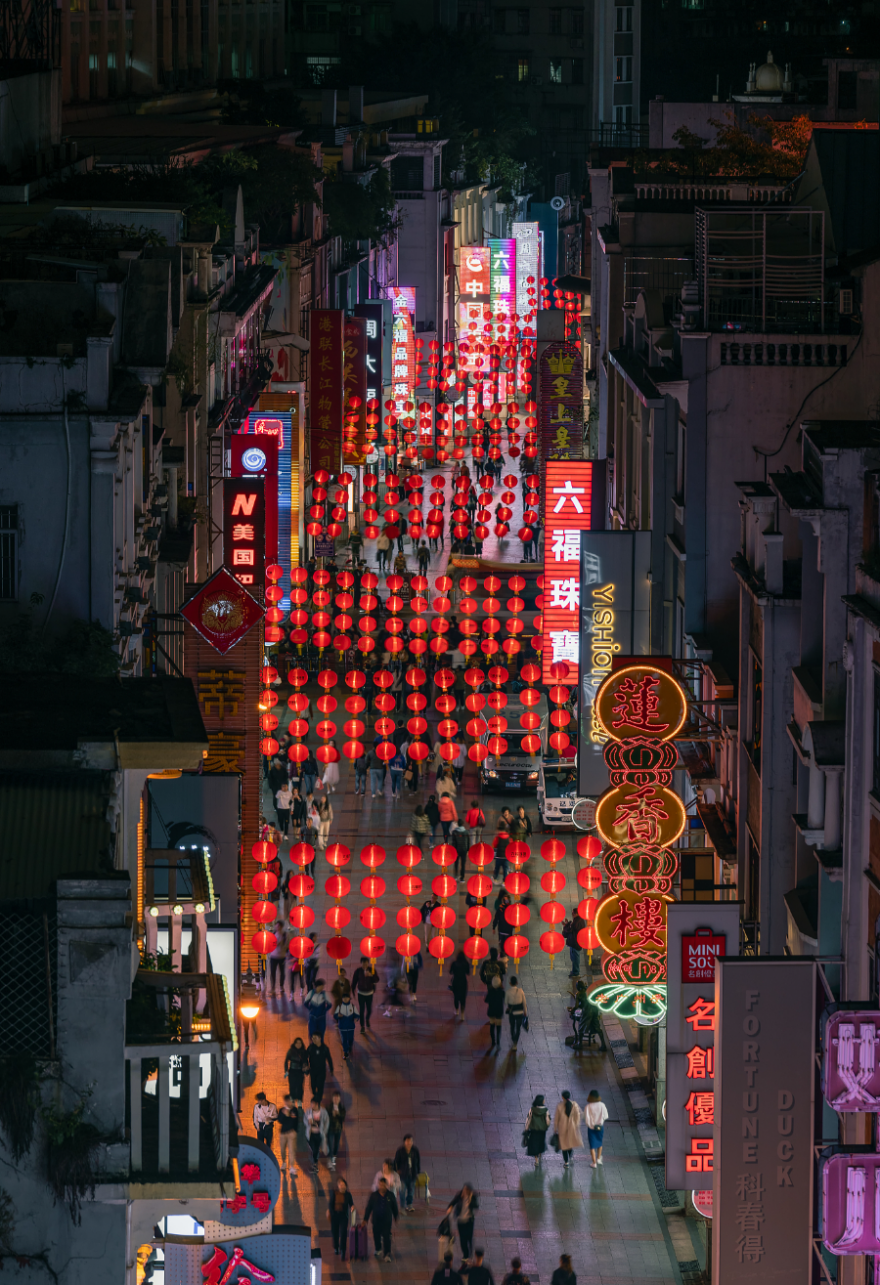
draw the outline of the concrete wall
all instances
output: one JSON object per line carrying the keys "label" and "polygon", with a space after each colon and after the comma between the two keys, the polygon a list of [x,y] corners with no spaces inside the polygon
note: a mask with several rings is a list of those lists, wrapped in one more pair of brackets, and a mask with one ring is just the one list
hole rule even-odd
{"label": "concrete wall", "polygon": [[433,329],[442,324],[442,273],[440,224],[442,192],[424,191],[423,199],[399,200],[403,220],[398,239],[398,275],[400,286],[416,286],[416,321],[420,330]]}
{"label": "concrete wall", "polygon": [[40,167],[51,169],[52,148],[61,143],[61,73],[57,69],[0,79],[0,164],[13,175],[23,168]]}

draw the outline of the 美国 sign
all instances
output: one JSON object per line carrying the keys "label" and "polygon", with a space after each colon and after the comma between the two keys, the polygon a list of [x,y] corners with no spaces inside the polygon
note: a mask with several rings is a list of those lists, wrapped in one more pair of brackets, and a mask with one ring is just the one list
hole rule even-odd
{"label": "\u7f8e\u56fd sign", "polygon": [[242,586],[263,588],[265,573],[265,505],[264,482],[261,477],[225,478],[223,484],[224,519],[223,541],[225,565]]}

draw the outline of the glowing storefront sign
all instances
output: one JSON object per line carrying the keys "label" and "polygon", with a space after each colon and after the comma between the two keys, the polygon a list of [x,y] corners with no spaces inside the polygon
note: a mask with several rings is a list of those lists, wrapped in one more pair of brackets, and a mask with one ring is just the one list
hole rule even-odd
{"label": "glowing storefront sign", "polygon": [[670,787],[678,753],[670,743],[682,727],[688,712],[686,694],[678,682],[663,669],[649,663],[627,666],[609,675],[596,694],[593,712],[608,740],[604,752],[612,787],[601,796],[596,811],[596,826],[608,848],[602,858],[611,891],[597,908],[596,931],[606,952],[603,962],[604,982],[590,992],[589,1000],[602,1010],[649,1024],[662,1020],[666,1010],[667,907],[672,900],[671,885],[679,861],[669,849],[682,832],[687,818],[682,802]]}
{"label": "glowing storefront sign", "polygon": [[542,353],[539,365],[540,430],[542,455],[546,459],[568,459],[581,451],[583,432],[583,362],[579,349],[569,343],[553,342]]}
{"label": "glowing storefront sign", "polygon": [[415,287],[392,287],[393,328],[392,333],[392,364],[391,377],[392,393],[399,410],[403,410],[402,403],[411,399],[415,385],[415,350],[414,337]]}
{"label": "glowing storefront sign", "polygon": [[543,634],[545,645],[542,653],[543,683],[551,683],[550,666],[561,659],[569,664],[570,672],[566,682],[572,685],[578,682],[580,610],[580,535],[593,525],[594,501],[594,465],[590,462],[566,463],[551,461],[544,466],[544,557]]}
{"label": "glowing storefront sign", "polygon": [[826,1016],[823,1021],[822,1090],[828,1105],[837,1112],[875,1112],[880,1110],[880,1012],[873,1010],[842,1008]]}
{"label": "glowing storefront sign", "polygon": [[224,482],[224,564],[242,585],[262,589],[264,581],[265,561],[265,522],[264,483],[261,478],[226,478]]}
{"label": "glowing storefront sign", "polygon": [[503,313],[509,318],[516,309],[516,255],[517,241],[512,238],[491,238],[488,244],[490,271],[490,307],[493,314]]}
{"label": "glowing storefront sign", "polygon": [[[516,244],[516,311],[520,319],[518,324],[520,329],[529,324],[525,319],[534,310],[537,293],[536,287],[539,275],[539,226],[537,222],[522,222],[513,224],[513,232]],[[535,291],[531,297],[528,292],[530,283]]]}

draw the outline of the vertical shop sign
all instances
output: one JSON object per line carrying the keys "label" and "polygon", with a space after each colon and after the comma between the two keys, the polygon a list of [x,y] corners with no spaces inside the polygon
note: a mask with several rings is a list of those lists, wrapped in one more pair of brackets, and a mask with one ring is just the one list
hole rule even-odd
{"label": "vertical shop sign", "polygon": [[490,308],[493,313],[504,313],[508,318],[516,309],[516,259],[517,243],[514,238],[491,238],[488,244],[490,267]]}
{"label": "vertical shop sign", "polygon": [[411,398],[415,384],[415,350],[414,337],[415,287],[392,287],[393,328],[392,339],[392,367],[391,374],[392,394],[400,412],[403,403]]}
{"label": "vertical shop sign", "polygon": [[366,322],[365,385],[367,400],[381,400],[383,385],[383,337],[384,313],[382,301],[369,301],[355,306],[355,316],[364,318]]}
{"label": "vertical shop sign", "polygon": [[739,906],[735,904],[703,903],[669,905],[667,913],[667,1080],[666,1111],[666,1186],[671,1190],[712,1191],[713,1185],[712,1151],[714,1147],[715,1066],[715,959],[739,954]]}
{"label": "vertical shop sign", "polygon": [[[360,465],[365,463],[367,445],[366,440],[367,362],[368,353],[367,334],[367,319],[357,316],[345,320],[343,376],[345,425],[343,451],[345,464]],[[361,401],[355,413],[351,408],[350,401],[355,397]]]}
{"label": "vertical shop sign", "polygon": [[[290,435],[290,416],[282,413],[262,414],[251,412],[248,417],[245,432],[232,434],[229,439],[230,451],[230,474],[232,478],[262,478],[264,486],[265,554],[267,562],[277,562],[279,554],[279,457],[283,450],[289,457]],[[254,428],[255,423],[264,426],[258,431]],[[267,431],[266,424],[273,426],[273,431]]]}
{"label": "vertical shop sign", "polygon": [[265,575],[265,519],[264,482],[262,478],[224,478],[224,564],[240,584],[252,589],[263,589]]}
{"label": "vertical shop sign", "polygon": [[544,560],[542,682],[551,683],[550,666],[557,661],[566,661],[571,669],[566,684],[576,685],[578,681],[580,610],[580,532],[590,530],[594,523],[594,466],[590,461],[568,464],[552,461],[544,465]]}
{"label": "vertical shop sign", "polygon": [[310,369],[310,421],[311,471],[323,469],[335,476],[340,471],[343,413],[343,335],[344,313],[340,310],[314,310],[311,314]]}
{"label": "vertical shop sign", "polygon": [[554,342],[548,344],[541,356],[539,385],[541,450],[544,459],[570,459],[581,456],[583,441],[583,363],[579,349],[568,343]]}
{"label": "vertical shop sign", "polygon": [[722,958],[715,963],[715,1006],[716,1022],[714,1124],[712,1157],[714,1222],[712,1278],[716,1285],[799,1285],[813,1278],[813,1140],[816,968],[814,960]]}
{"label": "vertical shop sign", "polygon": [[525,319],[533,309],[537,291],[533,296],[529,295],[529,278],[532,278],[531,285],[536,288],[539,275],[539,226],[537,222],[522,222],[513,224],[513,232],[516,245],[516,311],[519,317],[518,328],[522,329],[529,324]]}

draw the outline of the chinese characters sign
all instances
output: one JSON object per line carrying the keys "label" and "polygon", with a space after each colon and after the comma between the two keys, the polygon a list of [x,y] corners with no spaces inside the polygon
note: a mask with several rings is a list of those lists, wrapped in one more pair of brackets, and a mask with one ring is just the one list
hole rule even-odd
{"label": "chinese characters sign", "polygon": [[520,319],[518,325],[521,330],[527,323],[524,319],[533,309],[536,295],[530,296],[528,292],[530,284],[536,286],[539,275],[539,226],[537,222],[523,222],[513,224],[513,231],[516,244],[516,311]]}
{"label": "chinese characters sign", "polygon": [[[345,420],[343,449],[346,464],[361,465],[366,460],[367,342],[367,319],[360,317],[347,318],[344,327],[344,346],[343,377]],[[359,399],[359,406],[355,409],[351,405],[351,398]]]}
{"label": "chinese characters sign", "polygon": [[880,1011],[842,1009],[828,1015],[824,1021],[823,1036],[822,1084],[824,1096],[830,1107],[837,1111],[877,1112],[880,1108]]}
{"label": "chinese characters sign", "polygon": [[490,271],[490,306],[493,313],[503,312],[508,318],[516,309],[516,241],[512,238],[491,238],[488,244]]}
{"label": "chinese characters sign", "polygon": [[[666,1010],[667,942],[667,911],[678,858],[668,849],[685,827],[684,805],[670,787],[678,753],[669,742],[682,726],[687,710],[685,691],[670,675],[648,663],[614,671],[598,690],[595,702],[596,713],[608,739],[603,751],[612,787],[600,797],[596,812],[596,827],[608,847],[603,855],[604,872],[610,891],[596,909],[596,933],[606,953],[602,965],[606,983],[591,990],[589,1000],[603,1011],[651,1023],[661,1020]],[[707,1110],[704,1099],[690,1104],[696,1116]]]}
{"label": "chinese characters sign", "polygon": [[263,608],[233,576],[229,569],[224,566],[202,586],[181,608],[181,615],[218,653],[224,654],[233,648],[251,629],[263,615]]}
{"label": "chinese characters sign", "polygon": [[544,649],[542,653],[543,683],[551,683],[550,668],[555,661],[566,661],[570,667],[569,684],[576,684],[579,657],[580,553],[580,535],[593,524],[594,498],[593,494],[594,468],[592,462],[562,463],[549,460],[544,467],[544,558],[543,625]]}
{"label": "chinese characters sign", "polygon": [[245,478],[225,478],[223,485],[224,519],[224,564],[241,584],[251,588],[262,588],[264,582],[265,562],[265,516],[264,483],[262,478],[249,477]]}
{"label": "chinese characters sign", "polygon": [[569,460],[581,455],[583,438],[583,366],[580,350],[572,344],[554,342],[547,345],[540,359],[539,397],[541,448],[544,460],[559,459]]}
{"label": "chinese characters sign", "polygon": [[[268,562],[277,562],[279,550],[279,454],[285,441],[285,426],[287,430],[287,449],[285,453],[289,458],[290,415],[262,415],[251,412],[248,418],[248,432],[235,433],[229,438],[230,454],[230,473],[232,478],[261,478],[263,482],[263,501],[265,544],[265,557]],[[270,429],[266,425],[277,426]],[[255,425],[263,426],[258,430]]]}
{"label": "chinese characters sign", "polygon": [[411,287],[392,287],[393,330],[392,335],[392,366],[391,375],[392,393],[399,410],[403,410],[402,403],[410,398],[415,386],[415,354],[414,335],[415,289]]}
{"label": "chinese characters sign", "polygon": [[666,1124],[666,1185],[670,1190],[713,1191],[715,1056],[715,959],[738,953],[740,908],[737,904],[673,904],[667,911],[668,954],[667,959],[667,1097]]}
{"label": "chinese characters sign", "polygon": [[714,1224],[712,1278],[716,1285],[752,1285],[771,1280],[777,1285],[801,1285],[812,1278],[814,1058],[815,964],[812,960],[731,958],[718,957],[715,967],[715,1008],[716,1014],[713,1186]]}
{"label": "chinese characters sign", "polygon": [[335,476],[340,470],[343,411],[343,329],[344,315],[341,310],[313,310],[311,314],[310,373],[311,470],[323,469]]}
{"label": "chinese characters sign", "polygon": [[384,322],[382,301],[368,301],[355,306],[355,315],[366,320],[366,354],[365,359],[366,377],[365,382],[367,400],[381,400],[383,388],[383,330]]}
{"label": "chinese characters sign", "polygon": [[840,1257],[861,1254],[880,1254],[880,1155],[869,1149],[854,1148],[852,1152],[832,1154],[822,1165],[823,1242],[830,1253]]}

